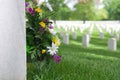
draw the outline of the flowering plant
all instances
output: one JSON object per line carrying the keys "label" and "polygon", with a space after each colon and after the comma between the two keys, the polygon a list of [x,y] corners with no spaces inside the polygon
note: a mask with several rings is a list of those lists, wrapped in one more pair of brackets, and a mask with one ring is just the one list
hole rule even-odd
{"label": "flowering plant", "polygon": [[50,21],[48,17],[53,14],[53,12],[49,10],[50,9],[46,7],[46,3],[43,2],[41,5],[37,5],[32,2],[26,2],[25,7],[26,5],[26,23],[27,27],[26,29],[27,37],[26,35],[27,39],[27,56],[30,57],[30,60],[37,61],[44,61],[42,60],[50,61],[52,59],[57,63],[59,63],[61,60],[61,56],[60,56],[56,53],[58,53],[58,48],[60,44],[60,41],[58,37],[55,32],[54,33],[52,21]]}

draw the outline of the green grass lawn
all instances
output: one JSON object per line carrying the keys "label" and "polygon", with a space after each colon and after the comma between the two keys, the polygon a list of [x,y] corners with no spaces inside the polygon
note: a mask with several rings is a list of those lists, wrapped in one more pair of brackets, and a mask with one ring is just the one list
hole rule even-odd
{"label": "green grass lawn", "polygon": [[[88,48],[82,46],[82,33],[81,35],[78,31],[78,35],[77,40],[73,40],[71,36],[70,37],[70,44],[68,45],[66,45],[62,43],[59,49],[62,55],[62,60],[59,65],[52,62],[48,65],[47,65],[43,68],[39,79],[35,79],[38,80],[120,80],[120,40],[119,43],[117,46],[117,51],[109,51],[107,48],[107,42],[110,36],[106,33],[105,32],[105,37],[103,40],[99,39],[99,33],[95,30],[92,34],[90,44]],[[28,69],[27,67],[28,72],[27,76],[27,80],[35,80],[32,78],[36,76],[33,76],[33,75],[35,71],[34,67],[32,64],[28,63]]]}

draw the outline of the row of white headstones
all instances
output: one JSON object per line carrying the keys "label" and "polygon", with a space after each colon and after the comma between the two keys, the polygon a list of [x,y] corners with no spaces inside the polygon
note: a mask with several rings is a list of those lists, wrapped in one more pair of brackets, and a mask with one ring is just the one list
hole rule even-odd
{"label": "row of white headstones", "polygon": [[[63,38],[63,43],[68,44],[69,44],[69,33],[72,32],[73,34],[73,39],[77,39],[77,35],[76,30],[77,30],[79,29],[82,34],[84,30],[87,29],[88,29],[88,32],[84,35],[82,37],[82,45],[86,47],[89,47],[90,40],[92,35],[91,35],[95,27],[96,27],[99,33],[99,35],[100,39],[104,39],[105,35],[104,37],[104,32],[102,31],[104,31],[108,32],[111,36],[111,39],[110,37],[108,41],[108,45],[107,45],[109,50],[116,51],[117,49],[117,42],[119,41],[120,31],[120,24],[116,22],[102,23],[104,22],[100,23],[102,22],[96,23],[98,22],[91,23],[83,24],[78,21],[77,22],[73,21],[60,21],[56,22],[56,25],[62,38]],[[65,32],[59,30],[62,28]]]}

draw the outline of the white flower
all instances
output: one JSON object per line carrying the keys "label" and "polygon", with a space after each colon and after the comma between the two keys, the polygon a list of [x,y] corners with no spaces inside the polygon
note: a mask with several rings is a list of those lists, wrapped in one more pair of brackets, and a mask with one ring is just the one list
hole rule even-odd
{"label": "white flower", "polygon": [[48,0],[44,1],[46,0],[38,0],[39,5],[40,5],[44,2],[48,2]]}
{"label": "white flower", "polygon": [[47,2],[46,5],[50,11],[54,11],[53,10],[50,4]]}
{"label": "white flower", "polygon": [[55,33],[54,29],[49,29],[49,30],[52,35],[56,35],[56,31]]}
{"label": "white flower", "polygon": [[52,47],[47,47],[48,49],[48,51],[50,54],[51,55],[57,54],[55,53],[59,50],[56,49],[58,48],[52,41]]}
{"label": "white flower", "polygon": [[54,11],[53,10],[49,2],[47,1],[49,0],[38,0],[39,5],[40,5],[44,2],[45,2],[47,7],[50,11]]}

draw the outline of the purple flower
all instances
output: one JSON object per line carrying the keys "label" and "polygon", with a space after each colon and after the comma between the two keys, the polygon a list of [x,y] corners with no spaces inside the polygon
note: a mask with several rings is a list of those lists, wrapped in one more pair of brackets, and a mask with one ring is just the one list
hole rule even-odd
{"label": "purple flower", "polygon": [[49,28],[52,29],[53,29],[53,26],[50,24]]}
{"label": "purple flower", "polygon": [[33,9],[32,8],[28,8],[28,12],[31,13],[33,12]]}
{"label": "purple flower", "polygon": [[25,2],[25,7],[28,7],[29,5],[29,3],[27,2]]}
{"label": "purple flower", "polygon": [[40,32],[45,33],[46,33],[46,29],[40,27],[39,30]]}
{"label": "purple flower", "polygon": [[27,8],[27,10],[30,14],[34,16],[35,11],[31,8]]}
{"label": "purple flower", "polygon": [[60,56],[56,54],[52,56],[53,60],[57,63],[59,63],[61,60],[61,56]]}
{"label": "purple flower", "polygon": [[46,17],[45,22],[49,22],[49,19],[47,18]]}
{"label": "purple flower", "polygon": [[39,30],[41,32],[45,31],[44,30],[44,29],[40,27]]}

